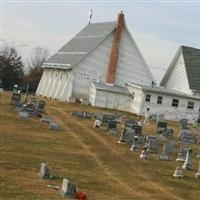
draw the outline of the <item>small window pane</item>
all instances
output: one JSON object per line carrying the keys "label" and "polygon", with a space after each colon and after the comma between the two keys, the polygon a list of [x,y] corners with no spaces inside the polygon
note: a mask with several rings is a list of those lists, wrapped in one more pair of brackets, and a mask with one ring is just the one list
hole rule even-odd
{"label": "small window pane", "polygon": [[157,104],[162,104],[162,99],[163,97],[162,96],[158,96],[157,100]]}
{"label": "small window pane", "polygon": [[179,100],[177,99],[173,99],[172,102],[172,107],[178,107]]}
{"label": "small window pane", "polygon": [[188,108],[189,109],[193,109],[194,107],[194,102],[192,102],[188,101],[187,109]]}
{"label": "small window pane", "polygon": [[145,102],[146,100],[146,102],[150,102],[151,96],[150,94],[146,94]]}

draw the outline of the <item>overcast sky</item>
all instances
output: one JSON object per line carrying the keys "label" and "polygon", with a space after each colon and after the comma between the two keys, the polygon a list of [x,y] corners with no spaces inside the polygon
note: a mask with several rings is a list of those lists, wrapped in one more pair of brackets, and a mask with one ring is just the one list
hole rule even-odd
{"label": "overcast sky", "polygon": [[[108,2],[104,1],[79,1],[75,2],[63,1],[28,1],[19,1],[1,0],[1,30],[2,32],[1,39],[11,42],[15,45],[17,44],[18,48],[26,57],[31,48],[38,46],[44,47],[49,49],[51,53],[55,52],[69,40],[88,23],[88,13],[92,7],[93,13],[92,22],[111,21],[116,20],[117,13],[123,10],[128,28],[130,31],[140,50],[151,69],[157,81],[159,81],[172,59],[179,45],[185,45],[200,48],[200,1],[187,2],[179,1],[174,2],[150,1],[143,2],[117,1],[112,1]],[[27,47],[19,47],[22,44],[27,44]]]}

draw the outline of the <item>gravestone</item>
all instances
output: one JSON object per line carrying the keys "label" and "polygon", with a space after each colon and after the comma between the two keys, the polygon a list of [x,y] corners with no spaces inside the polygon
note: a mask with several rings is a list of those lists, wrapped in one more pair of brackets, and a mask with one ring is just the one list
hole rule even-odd
{"label": "gravestone", "polygon": [[13,92],[11,97],[11,101],[10,104],[16,106],[14,105],[21,101],[21,94],[19,93]]}
{"label": "gravestone", "polygon": [[189,130],[187,129],[181,129],[180,132],[179,137],[179,141],[183,143],[186,143],[197,144],[197,138],[195,134]]}
{"label": "gravestone", "polygon": [[125,139],[126,143],[132,145],[134,141],[135,134],[135,130],[131,129],[126,129],[125,132]]}
{"label": "gravestone", "polygon": [[111,121],[115,121],[116,117],[114,115],[110,115],[104,114],[102,117],[101,124],[102,122],[102,126],[107,126],[108,122]]}
{"label": "gravestone", "polygon": [[129,119],[124,121],[123,128],[132,128],[134,124],[135,125],[139,125],[138,124],[135,120],[131,120]]}
{"label": "gravestone", "polygon": [[135,136],[136,134],[138,136],[142,134],[142,126],[140,126],[137,124],[138,125],[133,125],[132,128],[135,132]]}
{"label": "gravestone", "polygon": [[168,140],[173,138],[173,129],[165,128],[164,128],[160,134],[159,137],[165,139],[167,139]]}
{"label": "gravestone", "polygon": [[181,147],[179,152],[178,155],[178,159],[177,157],[176,161],[184,162],[186,158],[187,152],[189,148],[185,147]]}
{"label": "gravestone", "polygon": [[163,151],[160,155],[159,153],[159,160],[169,160],[169,153],[170,155],[173,151],[174,145],[170,143],[165,143],[163,147]]}
{"label": "gravestone", "polygon": [[27,111],[20,111],[19,114],[19,119],[24,119],[28,118],[29,115]]}
{"label": "gravestone", "polygon": [[153,152],[158,150],[158,142],[157,138],[150,138],[148,141],[147,146],[148,144],[148,151]]}
{"label": "gravestone", "polygon": [[191,170],[192,168],[192,161],[191,163],[192,155],[192,150],[190,147],[187,151],[186,158],[184,164],[182,165],[182,169],[184,169]]}
{"label": "gravestone", "polygon": [[174,148],[174,144],[170,143],[165,143],[163,148],[163,152],[167,154],[169,154],[173,153]]}
{"label": "gravestone", "polygon": [[41,122],[48,123],[49,123],[53,120],[49,117],[45,116],[46,117],[42,117],[40,120]]}
{"label": "gravestone", "polygon": [[96,119],[94,124],[93,127],[95,128],[99,128],[101,125],[101,121],[98,119]]}
{"label": "gravestone", "polygon": [[167,122],[158,121],[156,127],[156,133],[162,133],[163,129],[166,128],[167,128]]}
{"label": "gravestone", "polygon": [[196,174],[196,178],[200,180],[200,161],[199,163],[198,170]]}
{"label": "gravestone", "polygon": [[149,157],[149,155],[147,151],[146,150],[142,150],[142,153],[140,155],[140,159],[143,160],[147,160]]}
{"label": "gravestone", "polygon": [[108,120],[107,129],[108,133],[110,133],[116,135],[117,133],[117,122],[114,120],[110,120],[109,122]]}
{"label": "gravestone", "polygon": [[35,109],[37,106],[37,101],[35,97],[32,97],[31,99],[31,103],[34,107]]}
{"label": "gravestone", "polygon": [[38,104],[37,110],[41,111],[39,112],[44,112],[45,108],[46,102],[42,100],[40,100]]}
{"label": "gravestone", "polygon": [[53,121],[50,121],[49,125],[49,129],[52,130],[58,130],[59,128],[59,124]]}
{"label": "gravestone", "polygon": [[183,178],[184,176],[183,177],[183,172],[180,167],[177,167],[173,175],[174,177],[179,178]]}
{"label": "gravestone", "polygon": [[76,189],[75,187],[68,179],[64,178],[62,184],[61,189],[58,191],[60,191],[60,195],[64,198],[70,198],[74,199],[76,194]]}
{"label": "gravestone", "polygon": [[41,163],[41,165],[39,175],[44,179],[48,179],[52,178],[52,175],[51,175],[47,166],[46,163]]}
{"label": "gravestone", "polygon": [[181,129],[187,129],[188,127],[187,128],[188,124],[188,119],[184,118],[183,117],[180,121]]}
{"label": "gravestone", "polygon": [[163,114],[157,114],[157,123],[160,122],[165,122],[165,115]]}

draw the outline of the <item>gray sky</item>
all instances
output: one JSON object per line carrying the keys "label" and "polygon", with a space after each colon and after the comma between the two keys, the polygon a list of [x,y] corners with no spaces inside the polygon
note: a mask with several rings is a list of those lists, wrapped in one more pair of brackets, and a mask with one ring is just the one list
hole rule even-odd
{"label": "gray sky", "polygon": [[[123,10],[128,28],[141,51],[144,57],[151,69],[157,81],[159,81],[172,59],[179,45],[185,45],[200,48],[200,1],[187,2],[179,1],[174,2],[170,1],[166,2],[160,1],[133,2],[129,1],[89,1],[85,2],[81,1],[43,1],[17,1],[1,0],[1,39],[8,41],[13,41],[23,55],[28,55],[31,48],[38,46],[44,47],[49,49],[51,53],[55,52],[85,26],[88,22],[88,13],[92,7],[93,13],[92,22],[111,21],[116,20],[117,13]],[[30,46],[18,47],[22,44],[26,44]]]}

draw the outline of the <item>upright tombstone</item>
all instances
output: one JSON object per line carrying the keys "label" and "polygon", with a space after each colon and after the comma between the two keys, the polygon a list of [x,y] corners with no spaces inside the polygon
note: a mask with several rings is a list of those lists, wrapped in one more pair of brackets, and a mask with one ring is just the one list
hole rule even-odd
{"label": "upright tombstone", "polygon": [[44,112],[45,108],[46,102],[42,100],[40,100],[38,104],[37,110],[41,111],[39,112]]}
{"label": "upright tombstone", "polygon": [[21,101],[21,94],[16,92],[13,92],[12,95],[10,104],[15,106],[17,104]]}
{"label": "upright tombstone", "polygon": [[60,191],[60,195],[64,198],[75,198],[76,193],[76,189],[75,187],[68,179],[64,178],[62,184],[61,189],[58,191]]}
{"label": "upright tombstone", "polygon": [[187,129],[181,129],[180,132],[179,137],[179,141],[183,143],[186,143],[197,144],[197,138],[195,134],[189,130]]}
{"label": "upright tombstone", "polygon": [[178,155],[178,159],[177,157],[176,161],[185,162],[186,158],[187,152],[189,148],[185,147],[181,147],[179,152]]}
{"label": "upright tombstone", "polygon": [[147,150],[147,149],[144,148],[142,151],[142,153],[140,155],[140,159],[143,160],[147,160],[149,157]]}
{"label": "upright tombstone", "polygon": [[139,125],[138,124],[135,120],[128,119],[124,121],[123,128],[128,129],[126,128],[131,128],[135,125]]}
{"label": "upright tombstone", "polygon": [[108,120],[107,129],[108,133],[115,135],[117,134],[117,122],[114,120],[110,120],[109,122]]}
{"label": "upright tombstone", "polygon": [[148,141],[147,145],[148,147],[148,151],[150,152],[154,152],[158,151],[158,145],[159,147],[157,138],[150,138]]}
{"label": "upright tombstone", "polygon": [[95,128],[99,128],[101,125],[101,121],[99,119],[95,119],[95,121],[93,127]]}
{"label": "upright tombstone", "polygon": [[192,150],[190,147],[187,152],[186,158],[184,164],[182,165],[182,169],[184,169],[191,170],[192,168],[192,161],[191,163],[192,157]]}
{"label": "upright tombstone", "polygon": [[157,114],[157,123],[160,122],[165,122],[165,115],[163,114]]}
{"label": "upright tombstone", "polygon": [[159,136],[161,139],[165,139],[168,140],[173,138],[173,129],[165,128],[164,128],[160,134]]}
{"label": "upright tombstone", "polygon": [[180,121],[181,130],[182,129],[187,129],[188,127],[188,119],[184,118],[183,117]]}
{"label": "upright tombstone", "polygon": [[112,120],[113,121],[115,121],[116,117],[113,115],[104,114],[102,117],[101,121],[102,125],[103,126],[107,126],[108,122]]}
{"label": "upright tombstone", "polygon": [[199,163],[198,170],[196,174],[196,178],[200,180],[200,161]]}
{"label": "upright tombstone", "polygon": [[41,165],[39,175],[44,179],[50,179],[52,176],[49,171],[48,167],[47,167],[46,163],[41,163]]}
{"label": "upright tombstone", "polygon": [[173,151],[174,145],[171,143],[165,143],[163,147],[163,151],[160,155],[159,153],[159,160],[169,160],[169,156]]}
{"label": "upright tombstone", "polygon": [[31,97],[31,103],[34,107],[35,109],[37,106],[37,101],[35,97]]}
{"label": "upright tombstone", "polygon": [[166,127],[167,129],[167,122],[158,121],[156,125],[156,133],[162,133],[162,132]]}
{"label": "upright tombstone", "polygon": [[183,172],[181,168],[180,167],[176,167],[176,169],[173,175],[174,177],[179,178],[183,178],[184,176],[183,177]]}
{"label": "upright tombstone", "polygon": [[132,128],[135,132],[135,135],[139,136],[142,135],[142,126],[141,126],[137,124],[138,125],[133,125]]}
{"label": "upright tombstone", "polygon": [[133,129],[126,129],[125,132],[125,139],[126,143],[132,145],[134,143],[135,135],[135,130]]}

